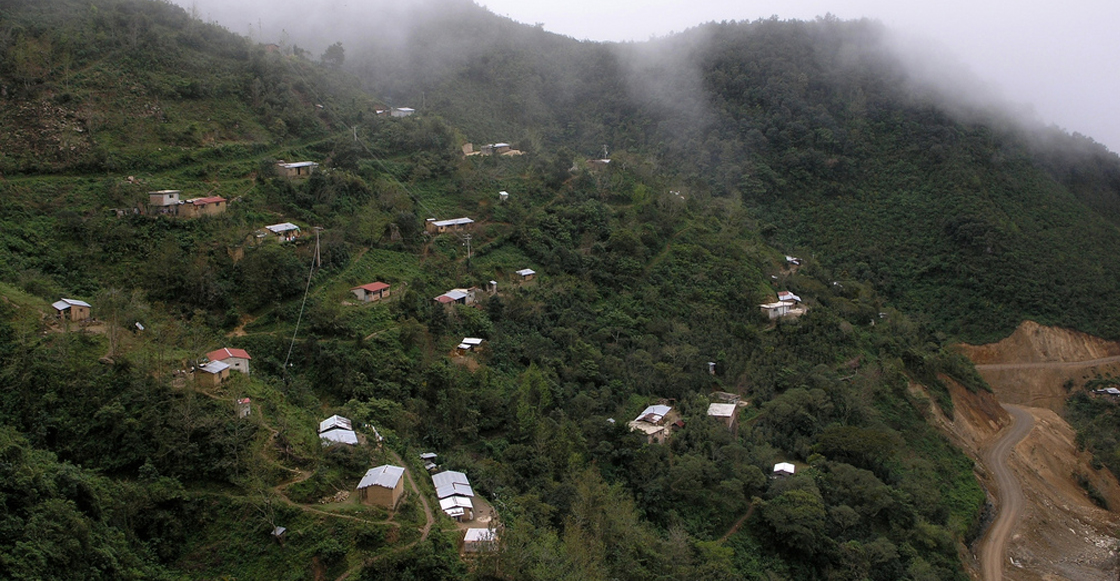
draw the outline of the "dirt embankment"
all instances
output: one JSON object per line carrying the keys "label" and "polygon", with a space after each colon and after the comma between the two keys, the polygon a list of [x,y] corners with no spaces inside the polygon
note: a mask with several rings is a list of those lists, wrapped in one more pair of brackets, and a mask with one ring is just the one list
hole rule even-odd
{"label": "dirt embankment", "polygon": [[1083,479],[1100,492],[1111,508],[1120,509],[1120,484],[1108,470],[1093,470],[1089,453],[1077,450],[1074,430],[1058,415],[1068,394],[1064,384],[1071,379],[1077,384],[1099,371],[1120,371],[1120,343],[1109,342],[1081,333],[1045,327],[1027,321],[1010,337],[996,344],[961,347],[993,387],[995,394],[973,394],[949,382],[955,408],[951,420],[934,409],[935,421],[959,447],[977,461],[977,475],[988,490],[998,510],[1001,493],[981,458],[1009,418],[999,402],[1020,404],[1033,417],[1033,428],[1010,454],[1007,465],[1017,478],[1025,505],[1017,526],[1007,541],[1007,559],[1001,578],[1014,581],[1052,581],[1067,579],[1111,581],[1117,579],[1120,542],[1114,535],[1120,523],[1120,514],[1104,510],[1093,504],[1078,480]]}
{"label": "dirt embankment", "polygon": [[1067,386],[1078,385],[1098,375],[1120,375],[1120,343],[1108,341],[1081,332],[1042,326],[1027,320],[1012,335],[997,343],[976,346],[961,345],[960,350],[975,363],[978,371],[992,387],[1001,402],[1030,407],[1039,407],[1061,412],[1069,395]]}

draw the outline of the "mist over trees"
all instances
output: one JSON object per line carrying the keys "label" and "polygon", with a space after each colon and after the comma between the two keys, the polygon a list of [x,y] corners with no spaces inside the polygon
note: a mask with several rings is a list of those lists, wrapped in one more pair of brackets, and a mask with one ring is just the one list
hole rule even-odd
{"label": "mist over trees", "polygon": [[[0,502],[0,577],[167,578],[198,577],[414,579],[967,579],[960,555],[979,533],[985,497],[969,461],[927,422],[935,407],[952,414],[951,384],[982,392],[985,383],[951,346],[957,339],[996,336],[1026,315],[1115,336],[1116,266],[1100,259],[1116,252],[1116,157],[1084,137],[1043,130],[1039,139],[1011,123],[941,107],[888,50],[884,27],[867,21],[713,23],[648,43],[582,43],[491,15],[468,1],[429,2],[369,12],[311,11],[280,40],[239,37],[162,1],[18,2],[0,15],[0,75],[10,79],[0,112],[0,220],[6,259],[0,268]],[[337,501],[371,466],[402,461],[430,497],[419,454],[436,450],[443,468],[462,470],[500,514],[502,550],[467,563],[458,556],[459,529],[437,511],[430,521],[412,488],[397,513]],[[229,198],[227,213],[194,220],[141,213],[149,191],[171,187]],[[226,344],[252,352],[253,373],[211,388],[187,376],[209,350]],[[681,415],[668,442],[652,445],[624,425],[651,403],[664,401]],[[332,413],[349,416],[372,446],[324,448],[315,427]],[[97,302],[97,325],[60,323],[50,306],[63,295]],[[796,292],[808,308],[802,316],[771,320],[758,309],[779,291]],[[732,430],[706,414],[716,390],[748,400]],[[463,215],[477,220],[470,237],[425,234],[426,219]],[[433,296],[493,281],[499,288],[471,305],[440,305]],[[390,300],[359,305],[349,289],[375,279],[393,283]],[[524,156],[464,156],[467,143],[511,142]],[[279,159],[318,159],[320,170],[303,180],[276,172]],[[288,219],[305,227],[305,237],[281,243],[261,228]],[[459,353],[462,337],[484,338],[484,350]],[[775,462],[796,462],[797,474],[776,478]],[[251,397],[253,413],[239,418],[234,400]],[[1072,296],[1091,306],[1080,314],[1063,309]],[[405,119],[383,114],[403,105],[419,110]],[[290,530],[284,545],[271,536],[278,524]],[[533,282],[516,278],[528,266],[540,272]]]}

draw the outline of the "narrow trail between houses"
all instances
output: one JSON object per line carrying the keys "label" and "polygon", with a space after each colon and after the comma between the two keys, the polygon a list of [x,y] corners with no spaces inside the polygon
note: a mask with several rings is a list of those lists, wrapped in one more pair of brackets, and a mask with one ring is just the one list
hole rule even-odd
{"label": "narrow trail between houses", "polygon": [[[335,581],[344,581],[352,575],[373,563],[388,556],[408,550],[427,539],[435,522],[434,516],[427,498],[420,490],[413,478],[411,471],[406,470],[405,475],[415,495],[420,499],[426,518],[425,524],[421,529],[421,535],[419,539],[411,543],[395,548],[390,551],[364,561],[352,567],[339,576]],[[404,465],[403,461],[395,451],[387,450],[397,465]]]}
{"label": "narrow trail between houses", "polygon": [[1002,581],[1002,575],[1006,554],[1007,542],[1014,532],[1026,503],[1019,481],[1008,466],[1008,459],[1015,446],[1030,432],[1034,424],[1033,416],[1023,408],[1007,404],[1002,405],[1011,415],[1014,422],[1001,432],[998,437],[984,451],[982,456],[984,463],[993,475],[997,486],[999,500],[997,518],[981,542],[979,551],[981,564],[982,578],[986,581]]}

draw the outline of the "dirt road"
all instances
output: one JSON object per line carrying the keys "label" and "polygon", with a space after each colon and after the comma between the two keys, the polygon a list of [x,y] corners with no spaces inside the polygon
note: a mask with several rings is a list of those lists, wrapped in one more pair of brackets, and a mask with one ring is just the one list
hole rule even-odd
{"label": "dirt road", "polygon": [[980,552],[982,576],[985,581],[1001,581],[1006,552],[1007,541],[1014,531],[1025,504],[1025,500],[1018,480],[1008,467],[1008,459],[1012,450],[1032,429],[1034,422],[1033,417],[1025,410],[1016,406],[1006,404],[1002,405],[1012,416],[1013,422],[983,454],[984,462],[993,475],[998,489],[999,503],[998,516],[981,543]]}
{"label": "dirt road", "polygon": [[1012,370],[1035,369],[1087,367],[1112,363],[1120,362],[1120,355],[1111,357],[1088,360],[1076,361],[1059,361],[1012,363],[982,364],[974,365],[978,371],[989,370],[999,371],[1000,370]]}

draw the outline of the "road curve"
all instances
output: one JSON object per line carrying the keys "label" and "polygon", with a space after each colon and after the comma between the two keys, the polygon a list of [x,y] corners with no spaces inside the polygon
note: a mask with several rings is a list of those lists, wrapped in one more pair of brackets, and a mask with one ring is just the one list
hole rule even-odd
{"label": "road curve", "polygon": [[1001,581],[1003,568],[1005,561],[1007,541],[1016,528],[1025,503],[1020,484],[1008,466],[1008,459],[1013,448],[1029,433],[1033,426],[1033,417],[1025,409],[1009,404],[1001,404],[1011,414],[1013,421],[983,453],[982,458],[989,471],[993,474],[998,492],[998,511],[996,519],[981,542],[980,549],[981,570],[984,581]]}

